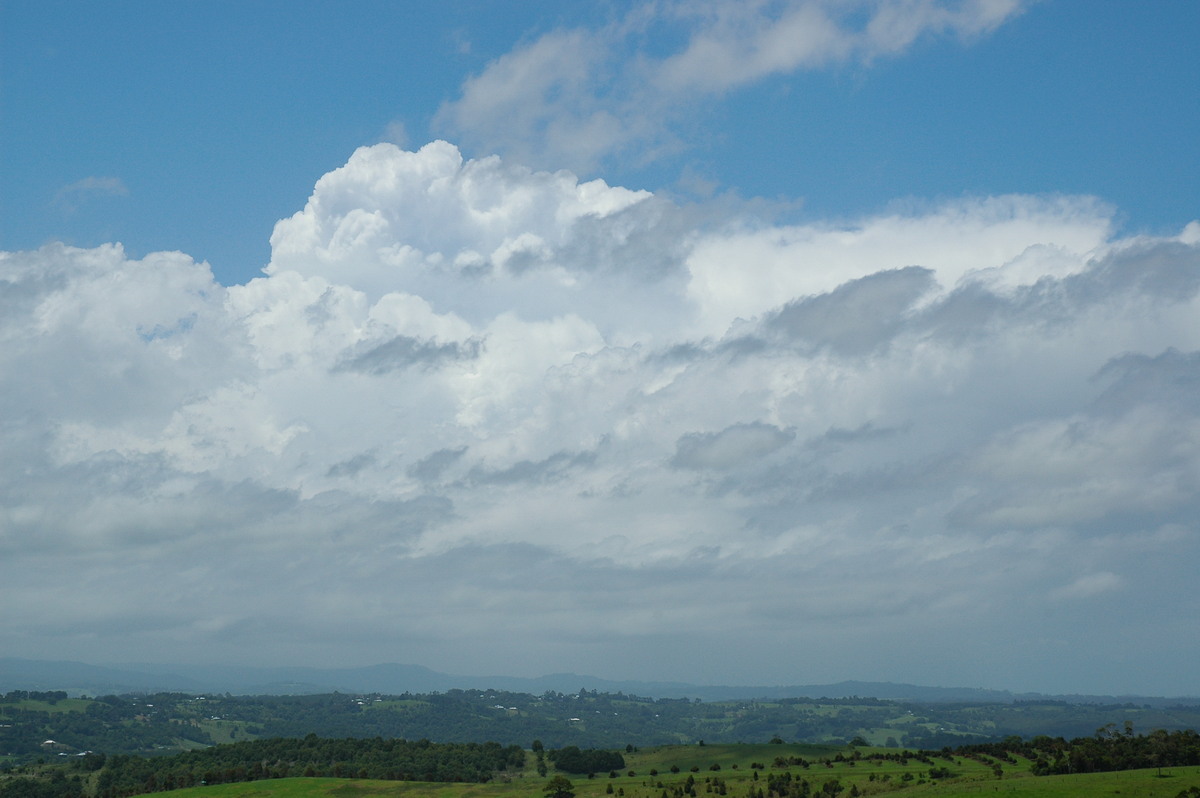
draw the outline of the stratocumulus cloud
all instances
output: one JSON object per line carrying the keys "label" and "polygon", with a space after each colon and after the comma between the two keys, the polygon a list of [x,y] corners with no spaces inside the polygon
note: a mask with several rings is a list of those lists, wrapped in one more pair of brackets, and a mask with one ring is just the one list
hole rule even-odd
{"label": "stratocumulus cloud", "polygon": [[411,153],[387,143],[362,149],[319,181],[305,207],[276,226],[266,276],[228,288],[180,252],[131,258],[117,245],[82,250],[60,245],[0,255],[0,437],[0,596],[29,610],[0,621],[6,646],[46,636],[37,655],[169,649],[177,655],[337,661],[329,646],[353,645],[363,661],[407,660],[465,672],[481,649],[494,670],[640,671],[654,676],[713,681],[748,672],[739,651],[759,651],[758,681],[814,681],[842,675],[1013,684],[1046,655],[1092,661],[1097,639],[1137,640],[1172,633],[1193,617],[1200,466],[1200,253],[1193,227],[1176,237],[1115,237],[1110,209],[1086,197],[1005,197],[960,201],[837,224],[777,226],[745,214],[714,225],[651,193],[519,167],[499,158],[465,160],[453,145],[437,141]]}

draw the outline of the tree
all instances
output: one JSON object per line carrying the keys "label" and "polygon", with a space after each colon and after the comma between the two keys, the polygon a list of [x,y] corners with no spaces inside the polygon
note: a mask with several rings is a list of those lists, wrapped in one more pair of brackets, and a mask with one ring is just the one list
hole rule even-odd
{"label": "tree", "polygon": [[546,784],[543,790],[544,795],[548,798],[574,798],[573,783],[563,775],[557,775]]}

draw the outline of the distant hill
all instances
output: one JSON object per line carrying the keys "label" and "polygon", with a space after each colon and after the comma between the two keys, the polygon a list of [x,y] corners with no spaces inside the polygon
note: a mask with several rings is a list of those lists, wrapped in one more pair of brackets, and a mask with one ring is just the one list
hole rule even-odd
{"label": "distant hill", "polygon": [[163,691],[201,692],[206,688],[200,683],[175,674],[157,674],[120,668],[91,665],[79,662],[34,660],[15,658],[0,658],[0,691],[23,690],[63,690],[72,694],[87,694],[92,695]]}
{"label": "distant hill", "polygon": [[936,687],[884,682],[845,681],[829,684],[770,686],[706,686],[675,682],[619,681],[563,672],[534,678],[498,676],[461,676],[442,673],[417,665],[391,663],[359,668],[328,669],[299,667],[263,668],[234,666],[131,664],[100,666],[77,662],[0,658],[0,692],[15,690],[63,690],[73,694],[98,695],[164,691],[248,695],[289,695],[339,692],[393,694],[442,692],[453,689],[491,689],[540,695],[548,691],[574,693],[582,689],[655,698],[696,698],[706,701],[751,699],[867,697],[910,702],[976,702],[1009,703],[1026,700],[1056,700],[1074,704],[1124,704],[1159,706],[1200,703],[1196,697],[1172,697],[1085,695],[1050,695],[978,688]]}

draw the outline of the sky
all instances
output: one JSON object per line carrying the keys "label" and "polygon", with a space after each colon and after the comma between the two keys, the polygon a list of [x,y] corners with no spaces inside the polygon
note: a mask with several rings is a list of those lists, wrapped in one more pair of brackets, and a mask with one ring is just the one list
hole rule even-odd
{"label": "sky", "polygon": [[1200,652],[1200,72],[1200,4],[1064,0],[668,0],[589,3],[199,2],[2,2],[0,24],[0,650],[7,656],[81,661],[346,666],[403,661],[457,674],[532,676],[557,672],[706,684],[804,684],[856,679],[1063,693],[1200,695],[1194,667]]}

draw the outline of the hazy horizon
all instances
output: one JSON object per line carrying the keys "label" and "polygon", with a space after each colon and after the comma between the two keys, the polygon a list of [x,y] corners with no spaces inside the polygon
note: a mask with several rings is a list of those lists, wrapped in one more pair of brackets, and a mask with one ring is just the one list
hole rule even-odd
{"label": "hazy horizon", "polygon": [[877,681],[1061,694],[1196,696],[1200,613],[1200,109],[1185,89],[1199,80],[1200,4],[1095,4],[1072,0],[803,0],[493,4],[463,0],[432,8],[378,1],[97,5],[21,0],[0,5],[0,452],[0,653],[28,659],[345,667],[414,662],[443,673],[585,674],[611,680],[768,685]]}
{"label": "hazy horizon", "polygon": [[[1200,694],[1176,694],[1052,692],[1033,689],[1022,691],[994,685],[946,684],[846,678],[828,682],[754,683],[697,683],[675,680],[641,680],[572,672],[524,674],[447,672],[431,669],[417,663],[379,662],[367,665],[324,668],[289,664],[251,666],[222,663],[165,662],[88,662],[0,657],[0,692],[12,689],[67,689],[88,691],[89,682],[69,683],[62,667],[72,674],[99,671],[91,679],[118,675],[181,679],[185,682],[164,681],[160,684],[126,685],[127,690],[226,691],[264,690],[273,695],[286,683],[313,691],[420,693],[450,690],[491,690],[542,693],[548,690],[568,693],[595,689],[602,693],[621,692],[651,698],[689,697],[709,701],[754,697],[838,697],[844,694],[826,689],[854,687],[853,695],[891,700],[918,700],[949,701],[983,699],[985,695],[1007,695],[1017,700],[1041,695],[1047,699],[1082,698],[1200,700]],[[26,676],[30,668],[51,666],[49,671],[38,671],[40,681],[34,686]],[[821,688],[824,692],[785,692]],[[902,690],[915,687],[911,695]],[[872,693],[871,686],[883,688]],[[760,695],[749,690],[764,690]]]}

